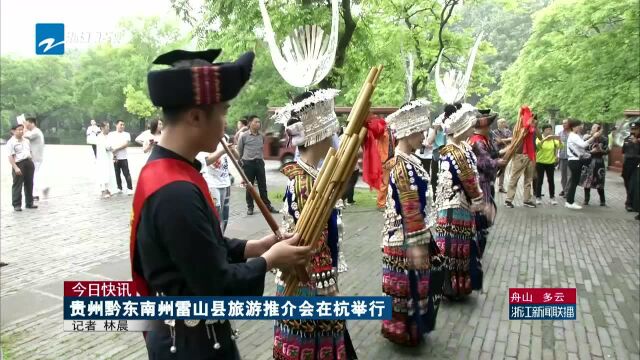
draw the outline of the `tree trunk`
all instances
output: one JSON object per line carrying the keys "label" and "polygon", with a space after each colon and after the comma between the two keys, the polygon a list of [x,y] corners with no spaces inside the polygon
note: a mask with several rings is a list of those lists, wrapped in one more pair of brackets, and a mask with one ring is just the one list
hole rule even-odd
{"label": "tree trunk", "polygon": [[[417,60],[417,64],[420,68],[428,70],[426,77],[426,79],[419,77],[413,80],[413,98],[418,97],[418,94],[421,89],[420,85],[427,81],[436,64],[437,64],[438,58],[443,50],[445,45],[442,36],[446,25],[450,19],[453,11],[459,0],[447,0],[444,5],[440,14],[440,24],[438,32],[439,51],[434,58],[428,59],[423,58],[420,50],[418,38],[414,35],[414,42]],[[412,25],[408,16],[405,19],[405,23],[410,30],[412,30]],[[420,91],[420,96],[425,96],[428,94],[422,94]]]}
{"label": "tree trunk", "polygon": [[336,53],[334,67],[329,75],[318,84],[322,88],[334,87],[336,83],[340,83],[339,75],[334,76],[333,74],[335,69],[340,69],[343,67],[346,60],[346,52],[357,26],[357,22],[353,18],[351,11],[351,0],[342,0],[343,20],[345,24],[345,28],[343,33],[339,37]]}

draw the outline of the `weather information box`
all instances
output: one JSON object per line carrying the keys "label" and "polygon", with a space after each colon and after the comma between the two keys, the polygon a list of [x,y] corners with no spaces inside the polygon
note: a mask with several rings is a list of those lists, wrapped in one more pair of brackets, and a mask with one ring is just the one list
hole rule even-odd
{"label": "weather information box", "polygon": [[575,288],[509,288],[509,320],[576,320],[576,309],[577,293]]}
{"label": "weather information box", "polygon": [[64,312],[64,330],[76,332],[101,331],[146,331],[152,328],[151,321],[163,320],[289,320],[293,319],[316,320],[391,320],[392,299],[386,296],[338,297],[279,297],[273,296],[251,297],[209,297],[159,296],[145,297],[133,296],[133,282],[96,282],[72,281],[65,283]]}

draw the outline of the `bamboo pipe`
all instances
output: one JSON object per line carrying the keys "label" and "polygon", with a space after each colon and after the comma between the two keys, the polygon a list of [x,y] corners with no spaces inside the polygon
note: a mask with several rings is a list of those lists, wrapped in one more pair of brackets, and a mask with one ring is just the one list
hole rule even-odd
{"label": "bamboo pipe", "polygon": [[349,125],[345,131],[345,134],[352,135],[354,131],[357,126],[363,125],[357,121],[353,121],[353,119],[357,119],[357,112],[353,110],[361,109],[366,98],[367,103],[371,95],[371,92],[367,92],[367,85],[371,85],[372,88],[376,86],[370,82],[378,78],[378,69],[375,67],[370,70],[370,71],[365,82],[358,95],[355,101],[350,114],[349,113],[348,121]]}
{"label": "bamboo pipe", "polygon": [[348,118],[349,124],[347,127],[347,131],[344,132],[349,135],[353,135],[362,125],[361,115],[362,116],[361,112],[365,110],[367,112],[369,111],[368,106],[369,100],[374,89],[374,86],[368,83],[366,83],[363,87],[350,114]]}
{"label": "bamboo pipe", "polygon": [[[335,204],[338,198],[344,190],[343,190],[346,185],[346,178],[335,175],[331,177],[337,177],[339,181],[331,181],[329,184],[330,189],[325,190],[328,195],[322,198],[322,203],[318,205],[313,204],[316,211],[310,212],[313,217],[311,224],[325,224],[333,211],[333,208],[328,204]],[[299,285],[294,273],[287,275],[288,285],[285,291],[285,295],[290,296],[294,295]],[[324,226],[313,226],[305,229],[309,231],[304,234],[308,237],[302,237],[302,239],[317,239],[324,230]],[[357,150],[366,136],[367,128],[362,128],[358,137],[353,138]],[[356,160],[357,162],[357,151],[353,157],[354,152],[350,152],[351,156],[349,163],[352,169]],[[300,270],[296,272],[300,275]],[[346,171],[342,173],[346,174]]]}
{"label": "bamboo pipe", "polygon": [[[367,129],[363,127],[371,105],[370,100],[383,66],[371,68],[366,81],[360,91],[348,120],[349,122],[340,146],[335,156],[326,155],[322,176],[319,175],[302,212],[301,218],[296,225],[297,232],[301,233],[301,245],[308,245],[318,238],[323,230],[337,200],[345,186],[347,170],[352,170],[357,160],[357,151],[366,137]],[[289,272],[284,276],[286,284],[285,295],[294,295],[299,285],[296,273]]]}
{"label": "bamboo pipe", "polygon": [[[336,152],[334,148],[330,148],[325,159],[327,167],[323,166],[320,171],[318,178],[320,179],[327,170],[335,166],[335,157],[332,155]],[[308,281],[308,275],[306,270],[303,266],[299,266],[295,268],[295,274],[298,279],[300,279]],[[296,225],[296,228],[305,229],[310,227],[302,225],[307,223],[308,216],[301,217]],[[315,194],[318,192],[311,191],[310,196],[304,206],[313,206],[314,202]],[[304,233],[299,235],[301,235],[301,239],[304,239]],[[304,213],[304,216],[310,212]]]}

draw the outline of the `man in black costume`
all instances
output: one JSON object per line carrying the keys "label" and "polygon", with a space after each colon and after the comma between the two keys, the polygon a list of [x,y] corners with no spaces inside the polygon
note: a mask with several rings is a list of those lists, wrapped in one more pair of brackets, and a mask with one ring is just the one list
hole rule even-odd
{"label": "man in black costume", "polygon": [[[164,127],[161,139],[154,148],[147,163],[141,171],[134,198],[130,249],[132,270],[136,291],[143,296],[262,296],[266,272],[273,268],[307,263],[310,252],[310,247],[295,247],[298,237],[286,234],[281,242],[273,235],[250,241],[226,238],[221,234],[219,219],[205,182],[199,172],[201,165],[195,158],[200,151],[213,152],[222,137],[229,101],[237,95],[250,76],[254,55],[250,51],[232,63],[212,63],[221,51],[217,49],[196,52],[177,50],[159,56],[153,64],[170,65],[167,69],[150,71],[148,75],[149,94],[153,104],[162,108]],[[172,321],[156,322],[153,330],[144,335],[150,359],[240,359],[234,339],[237,335],[228,321]]]}

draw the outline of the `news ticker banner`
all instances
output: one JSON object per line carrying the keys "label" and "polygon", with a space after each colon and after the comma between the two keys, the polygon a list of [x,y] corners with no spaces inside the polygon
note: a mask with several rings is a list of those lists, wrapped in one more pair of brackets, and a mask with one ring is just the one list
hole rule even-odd
{"label": "news ticker banner", "polygon": [[385,296],[341,297],[283,297],[269,296],[247,297],[185,297],[161,296],[143,297],[137,296],[132,282],[112,281],[64,281],[64,331],[96,331],[146,331],[151,329],[151,320],[289,320],[293,319],[310,320],[384,320],[391,319],[392,307],[392,298]]}
{"label": "news ticker banner", "polygon": [[[152,320],[285,320],[295,319],[318,320],[386,320],[391,318],[392,299],[386,296],[374,297],[191,297],[137,297],[133,283],[126,281],[66,281],[64,285],[64,331],[81,332],[113,332],[146,331],[151,330]],[[509,320],[576,320],[577,293],[575,288],[509,288]]]}
{"label": "news ticker banner", "polygon": [[577,293],[575,288],[509,288],[509,320],[576,320],[576,315]]}

